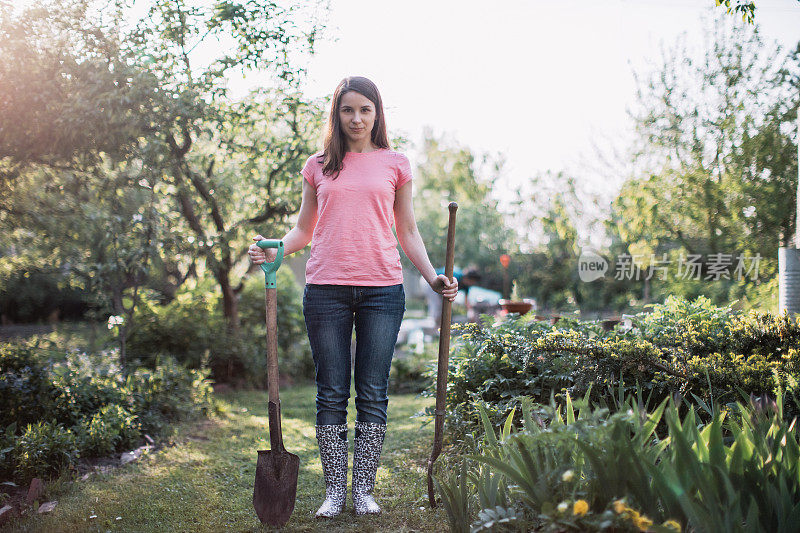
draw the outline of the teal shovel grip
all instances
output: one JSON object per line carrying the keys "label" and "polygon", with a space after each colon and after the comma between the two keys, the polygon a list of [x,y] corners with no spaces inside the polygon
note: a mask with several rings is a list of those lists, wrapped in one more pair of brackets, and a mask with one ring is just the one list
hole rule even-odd
{"label": "teal shovel grip", "polygon": [[277,248],[277,255],[274,261],[270,263],[263,263],[260,265],[265,274],[266,288],[277,288],[276,281],[276,273],[282,262],[284,249],[284,245],[282,240],[262,240],[257,242],[257,245],[263,249],[266,248]]}

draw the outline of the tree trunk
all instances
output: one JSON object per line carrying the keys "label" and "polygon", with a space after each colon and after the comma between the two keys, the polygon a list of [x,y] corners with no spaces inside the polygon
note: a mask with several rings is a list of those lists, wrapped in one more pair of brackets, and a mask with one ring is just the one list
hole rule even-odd
{"label": "tree trunk", "polygon": [[238,308],[238,297],[229,279],[230,269],[225,269],[215,275],[222,291],[223,305],[223,315],[226,321],[227,327],[229,332],[238,334],[240,327]]}
{"label": "tree trunk", "polygon": [[126,359],[126,343],[129,325],[127,321],[120,327],[120,336],[119,340],[120,348],[120,368],[124,371]]}
{"label": "tree trunk", "polygon": [[[112,288],[112,303],[115,315],[124,317],[126,314],[123,304],[123,294],[119,287],[116,286]],[[121,369],[125,367],[126,357],[126,349],[125,336],[126,330],[122,328],[127,328],[127,324],[123,324],[119,329],[119,333],[118,340],[120,348],[119,361]]]}

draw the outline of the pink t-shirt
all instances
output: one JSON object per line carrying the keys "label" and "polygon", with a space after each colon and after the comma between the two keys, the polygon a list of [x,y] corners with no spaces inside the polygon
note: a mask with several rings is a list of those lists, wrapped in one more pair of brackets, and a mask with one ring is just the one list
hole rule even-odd
{"label": "pink t-shirt", "polygon": [[402,283],[403,278],[397,241],[392,231],[394,220],[393,208],[396,190],[412,179],[410,164],[405,155],[388,149],[363,153],[347,152],[343,161],[343,169],[336,178],[323,175],[319,153],[309,157],[302,171],[303,177],[316,189],[318,220],[312,236],[310,256],[306,268],[306,283],[371,286],[386,286]]}

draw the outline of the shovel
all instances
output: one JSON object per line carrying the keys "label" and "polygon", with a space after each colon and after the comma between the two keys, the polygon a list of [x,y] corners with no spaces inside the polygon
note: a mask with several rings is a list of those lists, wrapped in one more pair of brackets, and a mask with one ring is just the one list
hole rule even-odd
{"label": "shovel", "polygon": [[[427,480],[429,501],[432,508],[436,508],[436,502],[433,483],[433,466],[441,451],[442,447],[443,430],[445,410],[445,403],[448,369],[451,316],[451,302],[443,296],[440,328],[437,379],[435,418],[435,430],[433,450],[428,462],[427,475]],[[446,249],[445,274],[452,282],[454,266],[454,244],[456,211],[458,207],[456,202],[451,202],[448,207],[449,211],[449,217]]]}
{"label": "shovel", "polygon": [[267,371],[268,377],[268,413],[271,450],[258,450],[253,499],[254,506],[260,522],[273,526],[283,526],[289,519],[294,509],[299,468],[299,457],[286,451],[283,444],[281,425],[277,352],[277,300],[276,273],[283,259],[284,243],[279,240],[261,240],[256,244],[262,248],[277,248],[277,258],[271,263],[262,263],[261,268],[265,272],[266,284]]}

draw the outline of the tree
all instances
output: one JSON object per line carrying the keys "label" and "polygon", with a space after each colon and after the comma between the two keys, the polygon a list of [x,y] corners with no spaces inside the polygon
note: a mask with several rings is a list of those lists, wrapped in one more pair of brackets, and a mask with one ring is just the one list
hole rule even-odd
{"label": "tree", "polygon": [[545,172],[532,177],[529,182],[515,191],[514,212],[514,226],[519,228],[517,238],[520,248],[520,252],[512,256],[510,271],[520,290],[525,294],[535,298],[540,308],[555,310],[602,307],[607,303],[605,295],[608,280],[597,281],[589,285],[580,280],[578,273],[578,261],[584,245],[593,245],[591,235],[603,229],[595,227],[603,224],[592,213],[588,206],[594,205],[599,207],[600,200],[595,193],[579,185],[575,177],[564,172]]}
{"label": "tree", "polygon": [[[172,195],[206,265],[219,285],[222,294],[224,315],[231,331],[239,331],[238,294],[243,286],[232,279],[234,267],[245,257],[242,236],[243,227],[272,221],[284,221],[296,208],[299,185],[289,186],[299,174],[301,155],[309,153],[319,113],[293,90],[304,71],[292,62],[293,54],[312,52],[318,24],[304,30],[295,18],[299,7],[283,8],[274,1],[242,4],[228,1],[217,2],[212,13],[174,0],[153,0],[147,17],[140,22],[130,36],[132,57],[151,57],[151,68],[161,80],[160,90],[168,96],[162,119],[162,127],[153,141],[163,145],[166,171],[173,189]],[[285,85],[282,91],[267,95],[276,102],[267,112],[249,118],[242,111],[255,113],[264,102],[249,102],[238,108],[224,103],[226,74],[235,69],[264,69],[274,74],[273,83]],[[265,200],[255,210],[244,209],[216,192],[221,189],[231,193],[230,183],[237,171],[229,165],[220,167],[215,156],[198,144],[200,140],[212,143],[217,140],[226,150],[230,159],[232,147],[241,148],[251,159],[247,184],[256,185]],[[228,37],[235,43],[230,49],[223,49],[207,67],[199,67],[192,62],[191,50],[211,37]],[[265,131],[231,130],[228,123],[232,121],[241,126],[252,128],[267,115],[281,123]],[[242,211],[247,211],[249,216],[237,218]],[[253,170],[262,170],[266,174],[254,175]]]}
{"label": "tree", "polygon": [[[242,286],[233,271],[247,269],[245,233],[258,224],[284,224],[299,200],[301,155],[310,153],[321,110],[317,103],[306,102],[295,88],[304,70],[296,64],[296,56],[311,53],[320,22],[304,16],[299,5],[284,9],[274,2],[218,2],[210,9],[190,6],[179,0],[151,0],[146,15],[131,28],[123,27],[125,5],[91,11],[86,0],[62,0],[14,14],[7,3],[0,4],[3,19],[0,70],[2,77],[0,144],[0,177],[7,193],[23,173],[47,168],[58,173],[75,172],[89,189],[102,185],[89,176],[134,175],[125,169],[146,169],[155,178],[148,181],[160,217],[168,226],[171,247],[158,247],[157,263],[173,277],[182,278],[179,256],[198,258],[220,286],[225,317],[231,332],[239,331],[237,298]],[[232,104],[226,100],[226,79],[230,72],[259,69],[270,78],[273,90],[257,92],[244,102]],[[217,39],[213,60],[197,66],[193,50]],[[53,87],[53,98],[35,96],[41,86]],[[130,185],[148,177],[137,176]]]}
{"label": "tree", "polygon": [[[498,257],[503,253],[516,251],[513,233],[506,225],[496,199],[492,197],[492,189],[502,171],[502,160],[494,160],[485,155],[478,161],[472,151],[440,137],[435,137],[430,130],[425,130],[420,157],[415,173],[414,194],[415,214],[419,230],[433,264],[437,267],[444,267],[446,247],[445,243],[448,215],[447,205],[454,200],[458,203],[456,230],[455,264],[462,267],[473,265],[479,269],[483,278],[481,285],[501,289],[502,273]],[[485,169],[485,175],[479,175],[480,169]]]}
{"label": "tree", "polygon": [[716,5],[724,7],[728,14],[741,14],[743,20],[751,24],[754,24],[756,6],[754,2],[745,0],[735,0],[732,5],[731,0],[715,0]]}
{"label": "tree", "polygon": [[85,289],[105,296],[99,305],[112,314],[129,318],[119,327],[120,357],[124,364],[126,333],[158,238],[160,234],[152,186],[141,186],[158,180],[150,154],[140,146],[137,138],[146,127],[157,84],[154,78],[138,72],[121,59],[118,45],[106,29],[87,13],[85,3],[66,3],[56,6],[31,8],[16,17],[8,4],[0,4],[0,88],[0,199],[0,223],[6,228],[9,243],[31,262],[50,264],[59,269],[66,267]]}
{"label": "tree", "polygon": [[92,294],[104,296],[97,304],[104,311],[109,312],[122,322],[118,325],[121,364],[126,360],[126,338],[142,288],[147,280],[150,256],[157,253],[158,243],[166,240],[167,230],[158,216],[156,205],[157,198],[146,177],[147,169],[132,167],[86,175],[43,167],[21,174],[10,194],[6,195],[3,208],[0,212],[0,228],[18,228],[7,240],[19,250],[17,261],[27,259],[30,269],[50,264],[58,268],[66,267],[78,284]]}
{"label": "tree", "polygon": [[[797,171],[796,148],[792,138],[799,97],[789,57],[776,45],[764,45],[756,29],[737,28],[726,21],[718,20],[710,36],[709,46],[700,60],[696,59],[680,44],[665,53],[664,63],[653,72],[639,80],[638,106],[632,112],[638,139],[634,155],[635,176],[626,183],[612,206],[620,222],[618,230],[631,249],[645,257],[667,253],[675,260],[682,254],[696,254],[704,257],[702,275],[706,274],[712,254],[753,255],[774,259],[779,245],[787,245],[795,232],[794,203]],[[774,275],[775,265],[765,261],[761,274]]]}

